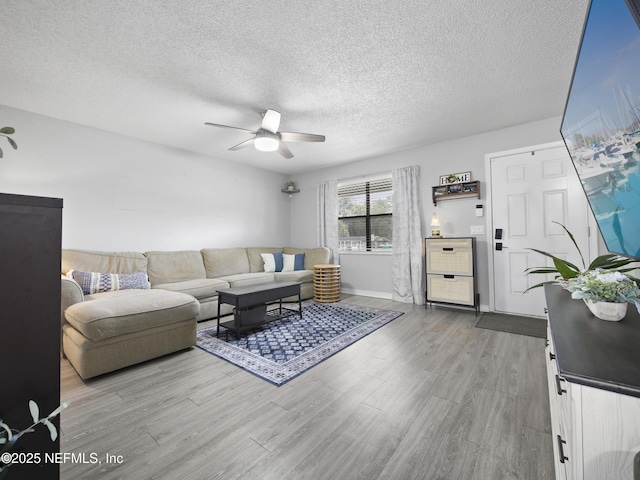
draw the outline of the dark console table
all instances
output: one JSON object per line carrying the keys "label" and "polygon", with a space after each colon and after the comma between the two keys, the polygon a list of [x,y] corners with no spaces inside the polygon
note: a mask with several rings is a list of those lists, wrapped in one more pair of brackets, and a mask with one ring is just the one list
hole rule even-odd
{"label": "dark console table", "polygon": [[[282,307],[282,298],[298,295],[299,314],[302,319],[302,312],[300,286],[300,282],[292,282],[274,281],[261,284],[218,290],[218,299],[217,332],[218,336],[221,326],[233,331],[238,335],[242,332],[256,327],[260,325],[283,317],[283,310],[290,310]],[[234,306],[234,319],[225,323],[220,323],[220,307],[222,303]],[[268,315],[266,311],[266,303],[279,300],[279,315]]]}

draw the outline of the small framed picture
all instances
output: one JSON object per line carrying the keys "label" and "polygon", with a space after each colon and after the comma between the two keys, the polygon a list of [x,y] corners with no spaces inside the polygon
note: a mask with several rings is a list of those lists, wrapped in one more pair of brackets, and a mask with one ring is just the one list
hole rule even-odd
{"label": "small framed picture", "polygon": [[471,179],[471,172],[463,172],[461,173],[457,173],[440,176],[440,185],[454,184],[458,183],[469,182]]}

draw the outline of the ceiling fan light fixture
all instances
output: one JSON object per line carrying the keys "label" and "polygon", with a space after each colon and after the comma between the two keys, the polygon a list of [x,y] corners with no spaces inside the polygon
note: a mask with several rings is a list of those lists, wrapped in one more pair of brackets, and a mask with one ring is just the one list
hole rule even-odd
{"label": "ceiling fan light fixture", "polygon": [[279,140],[276,134],[266,131],[259,131],[256,135],[254,141],[255,149],[266,152],[272,152],[278,150],[279,146]]}

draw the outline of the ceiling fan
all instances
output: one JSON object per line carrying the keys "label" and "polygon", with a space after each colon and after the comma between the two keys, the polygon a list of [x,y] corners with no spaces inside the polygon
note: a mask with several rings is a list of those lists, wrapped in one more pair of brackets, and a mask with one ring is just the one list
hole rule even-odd
{"label": "ceiling fan", "polygon": [[244,131],[255,136],[228,149],[233,151],[254,145],[257,150],[270,152],[271,151],[276,151],[286,158],[292,158],[293,154],[289,149],[284,142],[325,142],[325,136],[315,134],[291,132],[279,132],[278,129],[280,124],[281,114],[275,110],[269,109],[261,112],[262,118],[261,126],[256,130],[250,130],[242,128],[207,122],[204,124],[210,126],[234,129]]}

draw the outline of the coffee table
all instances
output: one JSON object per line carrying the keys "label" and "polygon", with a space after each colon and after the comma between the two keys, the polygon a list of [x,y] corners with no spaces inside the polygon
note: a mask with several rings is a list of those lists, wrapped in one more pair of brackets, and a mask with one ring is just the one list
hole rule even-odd
{"label": "coffee table", "polygon": [[[291,315],[292,309],[282,308],[282,298],[298,295],[299,313],[301,319],[302,317],[300,282],[273,281],[259,284],[218,290],[217,334],[219,337],[220,325],[235,332],[237,337],[243,331],[251,329],[268,322]],[[220,323],[220,307],[222,303],[234,306],[234,319],[227,322]],[[279,299],[279,311],[277,315],[266,314],[266,304]],[[290,312],[284,316],[283,310]]]}

